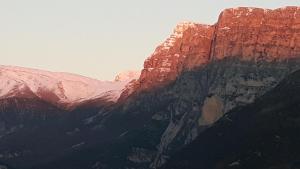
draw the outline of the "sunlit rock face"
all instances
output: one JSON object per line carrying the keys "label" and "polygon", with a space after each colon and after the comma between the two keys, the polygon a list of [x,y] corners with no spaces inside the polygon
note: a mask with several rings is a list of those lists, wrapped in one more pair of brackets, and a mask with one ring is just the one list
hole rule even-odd
{"label": "sunlit rock face", "polygon": [[268,61],[281,60],[298,57],[300,52],[300,7],[287,7],[274,10],[254,8],[239,7],[241,8],[233,8],[224,10],[220,15],[218,22],[214,25],[206,25],[188,22],[178,24],[171,35],[167,40],[157,47],[153,54],[144,62],[144,66],[139,79],[135,86],[135,90],[144,89],[151,89],[164,86],[172,82],[184,71],[191,70],[211,62],[229,57],[236,57],[242,60],[253,60],[258,61],[263,60]]}
{"label": "sunlit rock face", "polygon": [[226,57],[238,57],[247,60],[258,60],[262,59],[267,60],[282,60],[288,58],[292,58],[299,57],[300,49],[300,7],[286,7],[274,10],[255,8],[233,8],[224,10],[220,15],[219,20],[216,25],[216,30],[215,30],[211,56],[217,59],[222,59]]}
{"label": "sunlit rock face", "polygon": [[175,80],[177,76],[181,74],[181,72],[185,70],[189,70],[206,63],[209,61],[210,48],[214,27],[207,25],[198,24],[189,22],[184,22],[177,25],[170,37],[164,42],[156,48],[155,52],[144,62],[144,68],[142,71],[139,81],[139,87],[142,89],[149,89],[154,88],[165,85]]}

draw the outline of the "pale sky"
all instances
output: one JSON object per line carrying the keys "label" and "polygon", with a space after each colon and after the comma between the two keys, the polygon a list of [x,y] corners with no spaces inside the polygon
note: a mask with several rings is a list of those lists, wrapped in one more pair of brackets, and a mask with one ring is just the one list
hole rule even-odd
{"label": "pale sky", "polygon": [[165,38],[167,38],[177,23],[184,21],[191,21],[202,23],[212,24],[216,22],[219,14],[224,8],[243,6],[262,7],[271,9],[286,6],[300,6],[300,0],[211,0],[93,0],[0,0],[0,65],[11,65],[43,69],[52,71],[69,72],[104,80],[112,80],[117,73],[126,70],[138,70],[142,68],[143,62]]}

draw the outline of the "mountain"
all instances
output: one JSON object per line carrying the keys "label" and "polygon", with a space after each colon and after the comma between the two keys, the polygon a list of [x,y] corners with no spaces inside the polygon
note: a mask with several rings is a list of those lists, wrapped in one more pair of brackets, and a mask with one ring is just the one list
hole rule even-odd
{"label": "mountain", "polygon": [[299,142],[300,138],[298,132],[300,128],[300,115],[299,111],[300,105],[300,97],[298,93],[300,90],[300,70],[286,77],[275,89],[268,92],[263,96],[259,98],[253,103],[246,106],[238,107],[229,112],[212,126],[200,134],[190,145],[178,152],[174,156],[163,168],[168,169],[193,169],[232,168],[238,169],[239,168],[247,169],[254,168],[261,169],[272,168],[277,169],[282,168],[299,168],[300,164],[299,160],[300,156],[300,146]]}
{"label": "mountain", "polygon": [[[116,110],[116,116],[124,116],[119,119],[126,119],[132,116],[140,121],[144,119],[143,125],[132,127],[140,129],[137,131],[131,131],[137,135],[130,140],[131,144],[127,150],[125,166],[140,168],[157,168],[166,161],[173,152],[192,141],[200,133],[225,114],[237,106],[246,105],[250,103],[278,84],[286,75],[298,69],[300,52],[299,44],[300,36],[300,7],[286,7],[273,10],[241,7],[242,8],[227,9],[222,12],[217,23],[211,26],[187,22],[181,23],[177,26],[170,37],[158,47],[154,52],[145,62],[140,78],[135,84],[133,92],[121,110]],[[115,122],[115,116],[112,120],[106,123]],[[126,134],[130,135],[130,128]]]}
{"label": "mountain", "polygon": [[118,100],[119,96],[127,83],[137,77],[133,75],[134,73],[132,70],[131,74],[124,74],[122,78],[117,81],[113,82],[107,81],[101,81],[89,78],[82,76],[66,73],[51,72],[33,69],[19,67],[7,66],[0,66],[0,76],[1,84],[0,99],[13,98],[32,98],[36,97],[40,99],[56,106],[60,108],[68,110],[73,109],[84,101],[98,98],[105,97],[109,101],[115,102]]}
{"label": "mountain", "polygon": [[[127,168],[140,169],[159,168],[169,159],[171,155],[183,148],[212,126],[220,118],[237,107],[249,105],[273,88],[290,73],[300,69],[300,7],[287,7],[274,10],[242,7],[242,8],[227,9],[222,12],[217,23],[213,25],[206,25],[188,22],[180,23],[167,40],[157,47],[153,54],[144,63],[144,67],[138,79],[130,81],[122,90],[122,94],[115,104],[94,107],[106,98],[88,99],[74,109],[53,117],[46,117],[46,121],[41,121],[42,118],[28,123],[34,127],[23,128],[23,122],[17,122],[22,130],[5,135],[0,141],[0,151],[5,153],[0,157],[0,161],[17,168],[60,169],[114,169]],[[5,109],[3,119],[10,113]],[[50,104],[43,99],[43,104]],[[120,75],[116,80],[123,79]],[[54,112],[65,111],[60,109]],[[17,110],[15,114],[23,111]]]}
{"label": "mountain", "polygon": [[0,160],[15,163],[11,166],[18,167],[23,167],[41,162],[47,161],[60,155],[78,148],[80,143],[87,142],[90,138],[88,129],[85,119],[97,114],[102,107],[109,107],[116,103],[122,91],[130,81],[137,77],[130,74],[123,73],[122,79],[115,81],[101,81],[77,75],[66,73],[59,73],[27,68],[7,66],[0,66]]}
{"label": "mountain", "polygon": [[299,27],[300,7],[286,7],[273,10],[257,8],[240,7],[236,8],[225,9],[220,15],[217,23],[213,25],[206,25],[189,22],[185,22],[178,24],[169,38],[156,48],[155,52],[144,62],[144,66],[139,79],[136,85],[136,90],[143,89],[152,89],[157,87],[161,87],[174,81],[182,72],[191,70],[214,61],[222,60],[225,58],[237,58],[246,61],[259,61],[261,60],[270,62],[278,60],[284,60],[298,57],[300,52],[299,43]]}

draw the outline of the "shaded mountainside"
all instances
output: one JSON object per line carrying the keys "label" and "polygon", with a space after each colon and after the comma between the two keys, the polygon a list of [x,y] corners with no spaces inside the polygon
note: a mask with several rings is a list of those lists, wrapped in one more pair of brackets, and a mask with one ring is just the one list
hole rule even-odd
{"label": "shaded mountainside", "polygon": [[88,78],[82,76],[65,73],[50,72],[41,70],[18,67],[6,66],[0,66],[0,161],[17,168],[22,168],[43,163],[57,159],[66,154],[75,151],[84,146],[98,143],[99,137],[88,124],[88,118],[95,115],[103,108],[109,109],[115,103],[126,84],[139,75],[134,72],[118,74],[118,81],[112,82],[104,82]]}
{"label": "shaded mountainside", "polygon": [[252,102],[258,97],[273,87],[288,74],[299,68],[299,60],[293,60],[282,62],[262,62],[258,63],[241,61],[237,59],[225,59],[221,61],[214,62],[196,70],[183,73],[175,82],[167,87],[156,91],[141,93],[132,100],[128,100],[126,104],[105,113],[103,112],[92,119],[90,125],[94,127],[99,135],[108,140],[102,142],[87,149],[82,149],[67,156],[58,161],[52,162],[36,167],[37,168],[55,168],[59,169],[70,168],[74,169],[85,168],[113,169],[124,168],[136,168],[140,169],[149,168],[157,168],[167,160],[169,156],[196,138],[198,134],[208,127],[226,112],[237,106],[246,105]]}
{"label": "shaded mountainside", "polygon": [[168,169],[209,169],[216,168],[220,169],[224,168],[263,169],[271,168],[278,169],[290,168],[295,169],[300,167],[300,138],[299,134],[300,126],[300,71],[297,71],[286,78],[274,89],[268,92],[263,96],[259,98],[253,103],[249,105],[236,108],[228,113],[212,126],[199,135],[196,140],[175,155],[163,168]]}
{"label": "shaded mountainside", "polygon": [[88,109],[77,109],[71,112],[60,109],[38,98],[31,99],[25,98],[11,98],[9,99],[0,100],[0,161],[10,164],[14,167],[19,168],[38,164],[52,159],[57,158],[66,152],[72,151],[82,145],[78,144],[87,142],[86,138],[90,133],[82,120],[100,111],[91,107]]}

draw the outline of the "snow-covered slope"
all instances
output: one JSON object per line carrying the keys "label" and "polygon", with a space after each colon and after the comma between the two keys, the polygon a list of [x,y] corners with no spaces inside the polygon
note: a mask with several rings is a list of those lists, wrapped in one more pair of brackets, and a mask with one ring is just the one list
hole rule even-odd
{"label": "snow-covered slope", "polygon": [[111,81],[101,81],[93,79],[78,75],[68,73],[52,72],[34,69],[10,66],[0,66],[0,99],[12,97],[27,97],[25,98],[37,97],[45,101],[65,109],[69,109],[75,107],[82,102],[87,100],[92,99],[103,97],[109,101],[115,102],[119,97],[122,91],[128,82],[132,80],[131,78],[124,78],[127,80]]}

